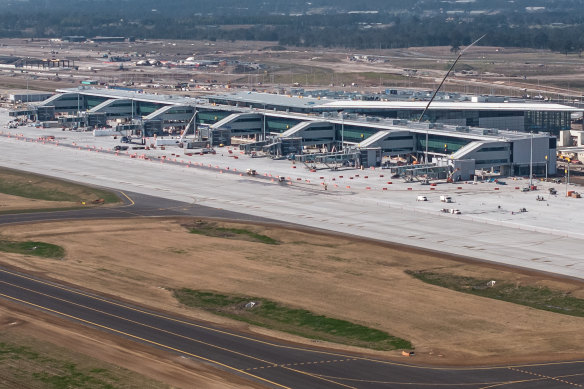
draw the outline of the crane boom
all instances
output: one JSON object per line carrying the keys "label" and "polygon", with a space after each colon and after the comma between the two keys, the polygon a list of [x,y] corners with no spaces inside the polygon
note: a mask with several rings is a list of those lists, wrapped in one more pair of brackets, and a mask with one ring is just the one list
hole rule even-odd
{"label": "crane boom", "polygon": [[191,125],[195,119],[198,112],[195,108],[195,110],[193,116],[187,124],[179,139],[179,143],[182,143]]}
{"label": "crane boom", "polygon": [[487,35],[486,33],[472,43],[459,53],[459,54],[452,65],[449,69],[436,90],[434,92],[430,100],[423,111],[418,120],[418,122],[421,122],[430,105],[433,101],[438,92],[444,83],[446,79],[454,68],[456,64],[461,57],[464,53],[464,52],[477,43]]}

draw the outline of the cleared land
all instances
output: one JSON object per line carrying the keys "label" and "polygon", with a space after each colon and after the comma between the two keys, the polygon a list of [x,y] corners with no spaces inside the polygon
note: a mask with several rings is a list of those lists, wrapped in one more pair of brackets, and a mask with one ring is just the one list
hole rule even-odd
{"label": "cleared land", "polygon": [[[456,56],[448,47],[415,47],[399,49],[350,51],[337,49],[324,49],[280,47],[273,51],[274,42],[217,41],[212,43],[203,41],[142,41],[127,43],[108,43],[92,45],[42,40],[36,40],[23,45],[22,39],[1,39],[0,44],[0,55],[12,57],[48,58],[59,52],[58,57],[74,60],[77,68],[44,69],[29,68],[25,74],[10,68],[0,69],[0,87],[4,89],[32,89],[50,91],[60,87],[73,87],[86,78],[112,84],[157,88],[158,93],[181,93],[190,95],[244,88],[270,91],[295,85],[310,88],[326,88],[356,91],[376,91],[388,87],[435,88]],[[471,48],[465,55],[442,90],[481,94],[497,94],[519,96],[527,94],[553,98],[564,96],[580,99],[584,66],[584,60],[576,54],[567,55],[541,50],[478,46]],[[179,61],[193,55],[199,59],[234,60],[266,64],[266,69],[241,72],[233,66],[192,69],[173,69],[137,66],[135,62],[144,58],[161,60]],[[124,72],[119,71],[119,64],[103,58],[103,52],[119,57],[135,52],[133,62],[124,62]],[[198,85],[189,91],[175,91],[176,82],[190,82]],[[348,59],[353,55],[371,55],[373,60],[359,59],[355,61]]]}
{"label": "cleared land", "polygon": [[[248,235],[238,240],[189,233],[193,220],[134,220],[51,223],[38,224],[32,232],[30,226],[14,226],[0,229],[3,238],[13,240],[35,240],[62,245],[67,253],[65,260],[60,261],[17,254],[1,254],[2,262],[149,306],[228,325],[240,329],[302,342],[312,342],[303,338],[249,325],[180,304],[171,291],[186,288],[234,295],[257,296],[296,308],[370,327],[411,341],[416,350],[418,362],[447,364],[502,363],[581,358],[584,347],[583,318],[539,310],[507,302],[464,293],[425,283],[407,274],[405,270],[439,272],[524,286],[543,287],[564,292],[575,298],[584,299],[583,283],[548,278],[539,275],[457,261],[447,256],[360,240],[281,228],[217,222],[216,227],[249,231],[279,241],[277,246],[251,240]],[[352,347],[322,342],[332,347],[364,351]],[[399,356],[397,352],[383,352],[384,357]]]}

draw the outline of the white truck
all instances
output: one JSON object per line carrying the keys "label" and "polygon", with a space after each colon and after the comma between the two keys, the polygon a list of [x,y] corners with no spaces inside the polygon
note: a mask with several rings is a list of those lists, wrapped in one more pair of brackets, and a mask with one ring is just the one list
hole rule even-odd
{"label": "white truck", "polygon": [[442,195],[440,197],[440,201],[446,203],[451,203],[453,202],[451,197],[450,196]]}

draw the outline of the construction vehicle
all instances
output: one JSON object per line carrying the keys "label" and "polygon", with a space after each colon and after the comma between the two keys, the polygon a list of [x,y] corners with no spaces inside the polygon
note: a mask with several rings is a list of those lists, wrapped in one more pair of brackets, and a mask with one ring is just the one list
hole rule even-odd
{"label": "construction vehicle", "polygon": [[453,177],[454,173],[460,170],[461,169],[457,168],[455,169],[451,172],[449,173],[446,181],[449,183],[453,183]]}

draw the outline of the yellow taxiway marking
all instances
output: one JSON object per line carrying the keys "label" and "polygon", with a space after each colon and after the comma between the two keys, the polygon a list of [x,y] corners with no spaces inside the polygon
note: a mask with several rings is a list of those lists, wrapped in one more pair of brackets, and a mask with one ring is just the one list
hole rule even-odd
{"label": "yellow taxiway marking", "polygon": [[0,272],[9,274],[32,281],[93,299],[151,316],[156,317],[183,324],[196,327],[250,341],[271,346],[277,348],[301,351],[328,356],[347,358],[394,366],[399,366],[413,369],[417,369],[443,371],[459,371],[498,370],[512,368],[519,368],[573,364],[584,363],[584,360],[571,361],[567,362],[555,362],[534,364],[514,365],[487,367],[463,367],[459,368],[443,367],[422,366],[390,361],[379,360],[365,357],[353,356],[339,353],[310,349],[299,347],[281,345],[253,338],[206,326],[174,318],[132,307],[65,287],[2,269],[0,269]]}
{"label": "yellow taxiway marking", "polygon": [[130,207],[135,205],[135,203],[133,199],[128,196],[125,192],[121,191],[120,192],[126,199],[130,201],[130,204],[128,205],[124,205],[127,207],[129,206]]}
{"label": "yellow taxiway marking", "polygon": [[196,358],[237,372],[276,386],[281,388],[292,389],[288,387],[252,374],[236,368],[211,359],[207,358],[185,351],[134,335],[109,327],[96,323],[71,315],[67,314],[48,308],[23,300],[0,293],[2,297],[51,312],[66,317],[97,327],[105,329],[132,338],[151,344]]}
{"label": "yellow taxiway marking", "polygon": [[288,367],[283,367],[284,369],[295,372],[301,374],[309,376],[312,378],[314,378],[334,384],[338,386],[339,386],[351,389],[356,389],[358,388],[334,381],[331,379],[321,376],[303,371],[295,369]]}
{"label": "yellow taxiway marking", "polygon": [[208,346],[224,351],[232,353],[268,364],[273,365],[278,365],[274,363],[226,348],[222,347],[193,338],[156,327],[106,312],[64,299],[16,285],[5,281],[0,281],[2,283],[43,296],[67,303],[68,304],[81,307],[85,309],[100,313],[112,317],[148,328],[150,328],[161,332]]}

